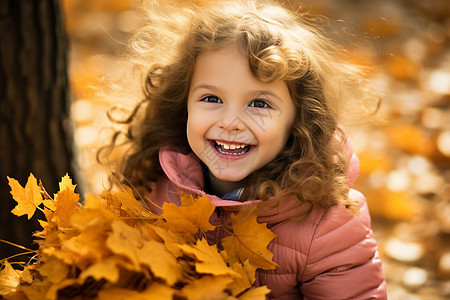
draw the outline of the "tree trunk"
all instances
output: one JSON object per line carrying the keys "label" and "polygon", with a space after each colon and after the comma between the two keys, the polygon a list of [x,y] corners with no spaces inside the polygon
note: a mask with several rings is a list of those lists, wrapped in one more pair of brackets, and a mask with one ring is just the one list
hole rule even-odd
{"label": "tree trunk", "polygon": [[[16,178],[23,186],[31,172],[42,181],[50,195],[57,191],[59,179],[67,172],[74,177],[72,162],[72,137],[69,116],[69,96],[67,72],[67,40],[65,35],[60,4],[60,0],[3,0],[0,6],[0,161],[0,238],[21,245],[34,248],[32,233],[41,229],[37,222],[37,216],[28,221],[26,216],[18,217],[9,213],[16,203],[12,198],[6,176]],[[24,251],[0,242],[0,259]],[[42,218],[42,212],[38,217]]]}

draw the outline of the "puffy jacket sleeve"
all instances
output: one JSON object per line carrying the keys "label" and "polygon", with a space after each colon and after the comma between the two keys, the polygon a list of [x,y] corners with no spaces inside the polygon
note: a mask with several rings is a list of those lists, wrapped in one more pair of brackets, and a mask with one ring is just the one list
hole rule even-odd
{"label": "puffy jacket sleeve", "polygon": [[306,263],[303,271],[299,275],[301,293],[305,299],[387,299],[386,285],[383,274],[381,262],[377,249],[377,244],[373,236],[370,217],[366,201],[360,192],[351,189],[350,197],[355,197],[359,200],[361,208],[361,215],[357,217],[349,215],[342,206],[334,206],[321,215],[314,232],[309,250],[307,254]]}

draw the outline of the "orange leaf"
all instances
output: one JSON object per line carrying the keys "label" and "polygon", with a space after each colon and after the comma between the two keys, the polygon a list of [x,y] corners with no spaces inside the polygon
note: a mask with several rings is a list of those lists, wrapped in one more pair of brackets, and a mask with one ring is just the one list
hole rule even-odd
{"label": "orange leaf", "polygon": [[229,289],[232,291],[233,295],[235,295],[239,294],[243,291],[250,288],[253,284],[255,280],[255,274],[257,267],[256,267],[251,264],[250,264],[249,260],[246,260],[243,264],[237,263],[232,264],[232,269],[236,272],[240,274],[240,278],[235,280],[234,281],[233,283],[229,285]]}
{"label": "orange leaf", "polygon": [[[175,232],[186,232],[195,235],[200,231],[205,232],[210,230],[214,230],[215,226],[211,225],[209,221],[210,217],[215,209],[215,207],[206,195],[196,199],[195,203],[191,204],[192,198],[187,195],[189,194],[181,194],[182,205],[179,207],[172,203],[164,203],[162,208],[164,212],[160,215],[166,222],[166,227]],[[186,205],[186,201],[188,201],[190,205],[184,206]]]}
{"label": "orange leaf", "polygon": [[156,215],[147,209],[144,208],[134,196],[132,190],[128,187],[124,187],[122,192],[117,192],[113,197],[117,198],[117,202],[121,203],[121,208],[127,212],[129,216],[134,217],[143,217],[148,218],[157,219]]}
{"label": "orange leaf", "polygon": [[114,220],[112,223],[112,234],[108,237],[107,241],[107,245],[110,250],[115,253],[122,255],[126,257],[132,262],[135,267],[139,269],[140,261],[138,253],[138,249],[142,247],[143,239],[141,238],[141,234],[139,230],[132,227],[119,220]]}
{"label": "orange leaf", "polygon": [[169,251],[177,257],[181,257],[183,255],[182,251],[179,246],[181,244],[185,244],[186,240],[184,239],[179,235],[173,233],[165,228],[158,227],[156,226],[148,225],[154,232],[154,233],[158,235],[159,238],[163,240],[168,251]]}
{"label": "orange leaf", "polygon": [[231,215],[233,231],[232,235],[227,237],[222,240],[222,244],[228,255],[231,264],[237,263],[244,263],[248,258],[250,262],[256,266],[263,269],[275,269],[278,265],[272,261],[273,254],[267,249],[267,246],[276,235],[263,224],[259,224],[256,220],[257,216],[253,214],[247,217],[247,213],[242,212],[237,215],[233,214]]}
{"label": "orange leaf", "polygon": [[224,291],[228,285],[234,280],[228,276],[220,276],[205,276],[197,280],[193,281],[182,289],[182,293],[186,296],[188,300],[209,299],[226,299],[227,295]]}
{"label": "orange leaf", "polygon": [[237,299],[241,300],[253,300],[266,299],[266,295],[271,291],[265,286],[261,286],[259,287],[253,288],[248,291],[242,295]]}
{"label": "orange leaf", "polygon": [[56,203],[56,208],[53,215],[52,220],[56,222],[59,226],[63,227],[67,227],[71,225],[70,219],[74,213],[78,204],[79,195],[74,193],[71,189],[66,189],[63,191],[58,193],[57,199],[55,205]]}
{"label": "orange leaf", "polygon": [[68,240],[63,243],[62,247],[65,253],[71,254],[75,263],[82,269],[95,262],[100,261],[106,257],[111,254],[108,248],[104,246],[106,241],[107,235],[106,230],[109,228],[105,226],[92,226],[87,229],[82,231],[79,235],[75,236]]}
{"label": "orange leaf", "polygon": [[175,284],[179,278],[182,272],[180,267],[175,256],[167,250],[164,244],[153,240],[150,240],[145,243],[142,249],[139,250],[138,255],[141,263],[149,266],[153,274],[157,277],[165,279],[168,284],[171,285]]}
{"label": "orange leaf", "polygon": [[119,269],[117,265],[119,261],[118,257],[112,256],[105,259],[99,260],[94,264],[85,269],[80,275],[79,277],[84,280],[90,277],[96,280],[101,281],[99,280],[104,279],[111,283],[116,283],[119,279]]}
{"label": "orange leaf", "polygon": [[217,249],[217,245],[209,246],[205,238],[197,241],[196,245],[181,245],[179,246],[185,253],[193,255],[198,261],[195,266],[197,272],[215,275],[230,275],[234,277],[239,277],[240,275],[227,266],[225,262],[220,254]]}
{"label": "orange leaf", "polygon": [[172,300],[173,298],[174,290],[171,288],[165,285],[155,282],[151,285],[145,290],[142,293],[143,296],[146,296],[146,299],[151,299],[168,300]]}
{"label": "orange leaf", "polygon": [[135,300],[146,300],[150,299],[169,300],[173,299],[174,290],[169,287],[159,283],[155,282],[142,292],[138,292],[133,290],[121,288],[109,288],[101,290],[98,294],[98,300],[122,300],[126,299]]}
{"label": "orange leaf", "polygon": [[37,181],[33,174],[30,173],[30,175],[26,184],[25,187],[22,187],[19,182],[15,179],[8,177],[8,181],[11,188],[11,193],[14,200],[18,203],[16,207],[11,211],[14,215],[21,216],[27,214],[29,219],[34,215],[36,208],[42,203],[43,199],[41,194],[41,190],[37,183]]}
{"label": "orange leaf", "polygon": [[85,208],[83,209],[76,210],[72,216],[71,219],[72,226],[80,230],[85,230],[90,227],[106,226],[105,227],[107,230],[107,225],[111,223],[116,217],[113,212],[107,209],[102,205],[97,197],[92,196],[88,196],[85,200]]}
{"label": "orange leaf", "polygon": [[64,191],[67,188],[73,192],[74,192],[76,185],[75,186],[72,182],[72,180],[69,176],[67,172],[65,175],[66,176],[63,176],[59,184],[60,192]]}
{"label": "orange leaf", "polygon": [[47,280],[54,284],[56,284],[61,282],[65,279],[68,274],[69,270],[69,266],[62,261],[61,260],[48,257],[49,258],[45,260],[45,263],[38,267],[38,268],[40,275],[45,276]]}
{"label": "orange leaf", "polygon": [[16,272],[8,261],[4,261],[4,266],[2,270],[0,272],[0,296],[8,296],[14,294],[20,282],[20,277],[18,273]]}

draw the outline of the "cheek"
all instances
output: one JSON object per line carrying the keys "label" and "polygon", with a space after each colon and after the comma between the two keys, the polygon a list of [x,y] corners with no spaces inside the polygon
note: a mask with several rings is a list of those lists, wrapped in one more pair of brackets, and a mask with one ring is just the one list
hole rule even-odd
{"label": "cheek", "polygon": [[192,141],[195,135],[196,130],[195,129],[195,120],[194,122],[193,118],[188,117],[186,128],[186,133],[189,144],[191,144]]}
{"label": "cheek", "polygon": [[201,120],[200,120],[194,116],[190,115],[188,118],[187,122],[186,131],[187,138],[189,145],[194,152],[196,152],[199,148],[204,147],[204,138],[203,138],[205,134],[203,127],[204,128],[203,124],[202,124]]}

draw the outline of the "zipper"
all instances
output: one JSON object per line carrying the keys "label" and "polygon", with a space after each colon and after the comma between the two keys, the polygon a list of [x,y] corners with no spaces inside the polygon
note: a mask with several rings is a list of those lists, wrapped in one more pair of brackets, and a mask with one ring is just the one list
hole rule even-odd
{"label": "zipper", "polygon": [[223,247],[221,241],[223,237],[224,229],[224,225],[225,217],[226,213],[222,207],[216,207],[216,213],[219,219],[219,221],[217,225],[216,226],[216,239],[215,244],[216,244],[219,251],[223,250]]}

